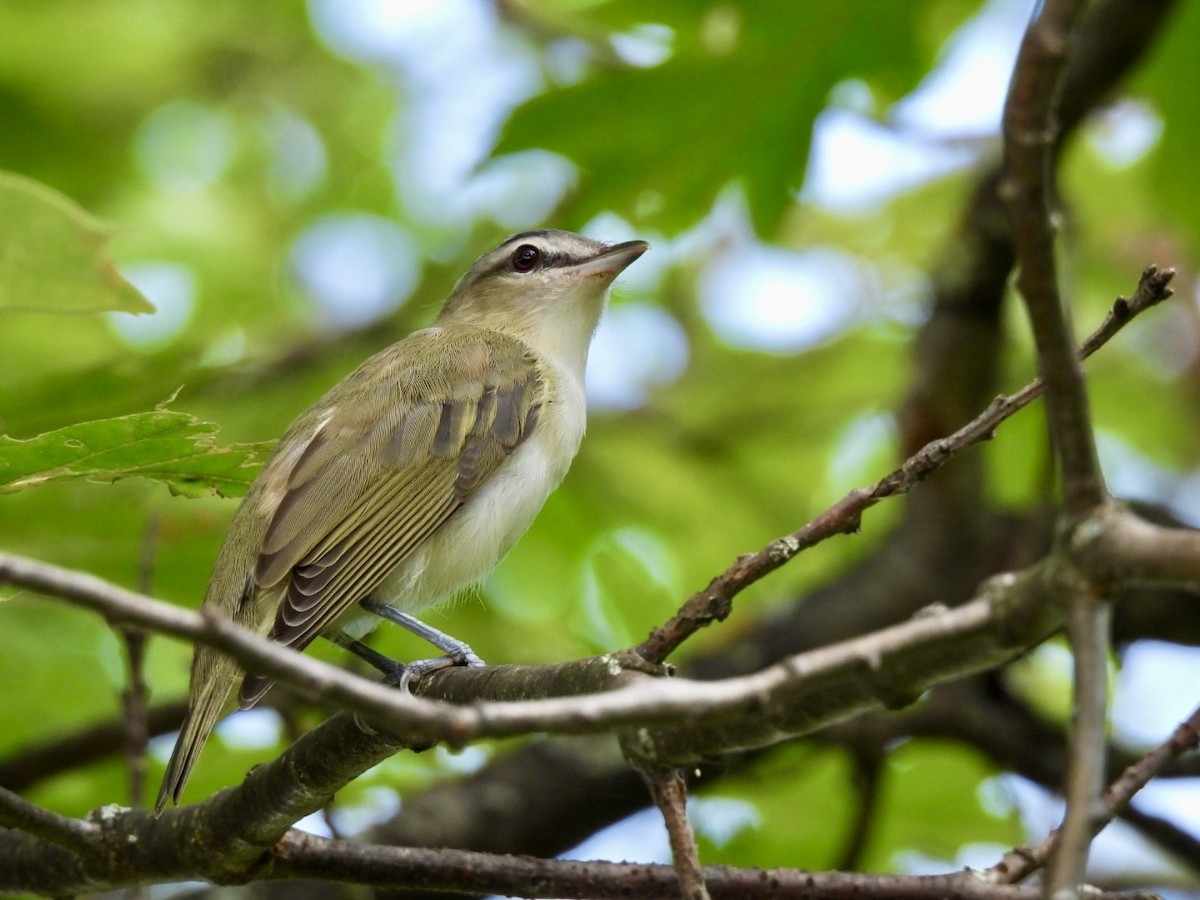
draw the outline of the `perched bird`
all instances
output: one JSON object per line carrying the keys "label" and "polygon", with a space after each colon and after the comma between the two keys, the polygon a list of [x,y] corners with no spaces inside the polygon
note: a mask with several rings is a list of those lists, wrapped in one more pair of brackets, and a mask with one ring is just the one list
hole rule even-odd
{"label": "perched bird", "polygon": [[[448,657],[418,663],[417,672],[452,664],[482,664],[468,647],[409,616],[485,576],[517,541],[565,475],[584,435],[586,414],[583,380],[588,349],[613,279],[649,248],[642,240],[609,246],[568,231],[542,230],[515,234],[476,261],[453,289],[434,323],[373,356],[298,417],[277,445],[238,509],[217,559],[204,602],[205,608],[299,651],[321,634],[387,670],[390,662],[358,641],[383,616],[433,641]],[[162,783],[155,810],[178,800],[200,752],[240,678],[239,706],[251,707],[272,685],[217,651],[198,645],[191,668],[189,708]]]}

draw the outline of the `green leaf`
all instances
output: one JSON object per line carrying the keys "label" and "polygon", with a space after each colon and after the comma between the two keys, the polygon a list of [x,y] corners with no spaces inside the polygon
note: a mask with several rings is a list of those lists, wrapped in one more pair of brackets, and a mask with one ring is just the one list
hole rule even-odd
{"label": "green leaf", "polygon": [[244,495],[271,447],[271,442],[236,444],[221,449],[214,444],[218,427],[183,413],[161,410],[79,423],[23,441],[0,435],[0,494],[54,481],[81,479],[104,482],[137,475],[166,483],[173,493],[195,496],[213,493],[225,496]]}
{"label": "green leaf", "polygon": [[86,212],[68,198],[39,183],[9,172],[0,172],[0,312],[89,313],[103,311],[150,313],[155,309],[133,286],[121,278],[104,251],[114,229]]}

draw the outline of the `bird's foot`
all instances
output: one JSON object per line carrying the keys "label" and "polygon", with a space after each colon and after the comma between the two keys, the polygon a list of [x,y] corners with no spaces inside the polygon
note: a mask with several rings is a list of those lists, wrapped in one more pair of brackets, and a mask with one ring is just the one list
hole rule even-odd
{"label": "bird's foot", "polygon": [[461,646],[443,656],[413,661],[406,665],[400,664],[400,671],[386,674],[383,682],[410,692],[413,682],[430,673],[457,666],[480,667],[486,665],[466,643],[458,642]]}
{"label": "bird's foot", "polygon": [[398,680],[393,680],[390,675],[385,681],[407,690],[412,681],[432,672],[456,666],[479,667],[485,665],[468,644],[429,625],[389,604],[368,598],[360,602],[363,608],[402,627],[425,640],[443,652],[444,656],[415,661],[405,666]]}

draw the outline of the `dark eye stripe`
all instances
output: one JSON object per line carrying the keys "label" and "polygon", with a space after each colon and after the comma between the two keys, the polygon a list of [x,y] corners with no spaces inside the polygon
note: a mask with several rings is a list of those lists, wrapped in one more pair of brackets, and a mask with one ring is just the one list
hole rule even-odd
{"label": "dark eye stripe", "polygon": [[497,274],[526,274],[513,268],[513,260],[515,251],[525,246],[533,247],[540,255],[539,267],[543,270],[553,268],[567,266],[583,261],[586,256],[577,258],[560,252],[552,252],[533,240],[544,236],[544,232],[533,231],[515,235],[508,241],[493,250],[485,267],[478,270],[472,280],[476,280]]}

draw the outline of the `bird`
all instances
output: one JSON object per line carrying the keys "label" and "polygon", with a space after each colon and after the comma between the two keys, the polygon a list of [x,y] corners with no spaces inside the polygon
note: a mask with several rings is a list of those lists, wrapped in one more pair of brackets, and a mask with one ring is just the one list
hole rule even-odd
{"label": "bird", "polygon": [[[525,532],[552,491],[560,484],[580,446],[586,426],[584,374],[588,351],[614,279],[650,247],[639,239],[611,245],[571,232],[546,228],[514,234],[480,257],[455,284],[433,323],[372,356],[298,416],[274,448],[237,510],[218,554],[203,603],[205,609],[299,652],[321,635],[402,679],[451,664],[483,665],[470,647],[422,623],[412,615],[485,578]],[[190,670],[187,711],[164,775],[155,808],[159,814],[170,799],[177,805],[198,756],[238,685],[237,706],[249,709],[273,683],[212,648],[197,645]],[[389,619],[433,642],[446,656],[403,666],[367,647],[360,639],[381,619]]]}

